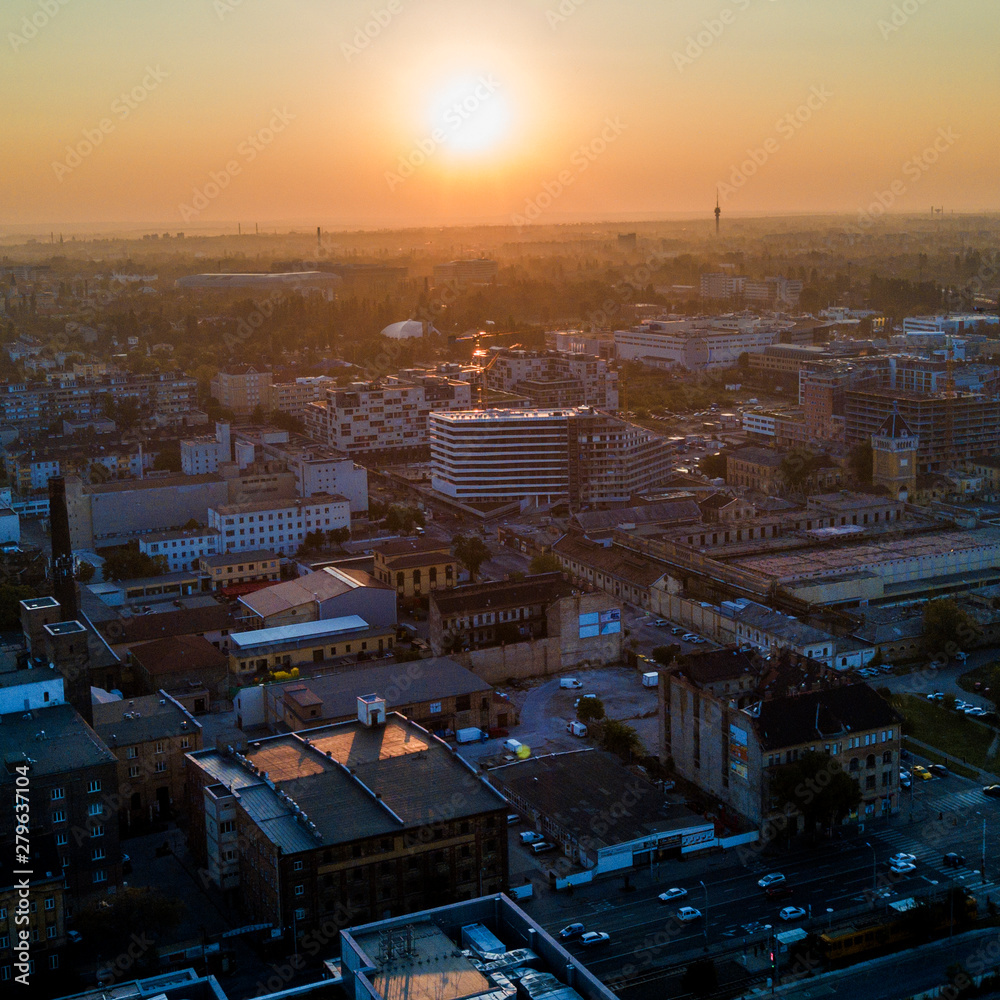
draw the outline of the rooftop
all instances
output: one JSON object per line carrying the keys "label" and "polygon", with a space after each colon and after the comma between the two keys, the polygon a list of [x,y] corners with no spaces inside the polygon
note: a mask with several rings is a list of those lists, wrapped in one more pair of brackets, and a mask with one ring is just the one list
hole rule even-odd
{"label": "rooftop", "polygon": [[326,504],[348,504],[347,499],[338,494],[327,494],[319,493],[303,498],[278,498],[244,501],[240,503],[222,504],[212,508],[217,515],[225,516],[264,511],[298,509]]}
{"label": "rooftop", "polygon": [[262,619],[309,604],[323,602],[360,588],[393,589],[364,571],[340,569],[335,567],[326,567],[296,579],[274,584],[241,597],[239,601]]}
{"label": "rooftop", "polygon": [[665,574],[666,568],[644,557],[635,555],[617,547],[605,547],[582,537],[567,535],[553,545],[552,550],[556,555],[592,568],[596,571],[614,576],[642,588],[649,587]]}
{"label": "rooftop", "polygon": [[225,567],[230,565],[269,561],[280,562],[282,556],[272,550],[264,549],[252,550],[231,551],[223,553],[201,556],[199,561],[209,568],[219,567]]}
{"label": "rooftop", "polygon": [[177,636],[162,638],[132,646],[130,650],[131,657],[153,678],[172,673],[192,671],[210,671],[224,669],[228,663],[227,656],[202,636],[182,634]]}
{"label": "rooftop", "polygon": [[442,616],[460,615],[482,610],[540,604],[547,607],[559,599],[573,593],[573,587],[565,581],[561,572],[550,572],[526,577],[522,580],[486,582],[458,587],[453,589],[432,591],[430,599],[437,607]]}
{"label": "rooftop", "polygon": [[783,453],[775,450],[754,446],[746,446],[726,453],[728,458],[776,469],[780,468],[783,458]]}
{"label": "rooftop", "polygon": [[[233,614],[228,606],[214,602],[203,606],[176,608],[172,603],[162,610],[155,610],[151,613],[124,617],[115,617],[95,622],[95,627],[108,643],[130,645],[173,636],[193,635],[230,628]],[[149,606],[156,609],[156,603]]]}
{"label": "rooftop", "polygon": [[171,698],[161,693],[93,705],[94,729],[109,748],[137,744],[198,731],[202,727],[186,710]]}
{"label": "rooftop", "polygon": [[230,636],[233,653],[237,655],[253,648],[278,643],[336,637],[367,631],[371,628],[368,622],[356,614],[342,617],[233,633]]}
{"label": "rooftop", "polygon": [[13,769],[18,762],[30,761],[32,774],[36,777],[66,773],[85,767],[114,762],[115,757],[71,705],[66,704],[0,716],[0,753],[4,766],[0,770],[0,783],[13,782],[14,774]]}
{"label": "rooftop", "polygon": [[153,478],[112,481],[101,483],[84,484],[83,492],[87,494],[106,494],[128,492],[140,490],[165,489],[187,487],[206,484],[224,484],[225,480],[217,474],[210,473],[195,475],[178,475]]}

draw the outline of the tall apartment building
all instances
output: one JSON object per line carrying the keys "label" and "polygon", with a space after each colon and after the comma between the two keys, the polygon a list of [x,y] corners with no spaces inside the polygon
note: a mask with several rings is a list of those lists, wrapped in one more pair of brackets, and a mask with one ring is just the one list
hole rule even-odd
{"label": "tall apartment building", "polygon": [[991,454],[1000,451],[1000,400],[977,394],[958,392],[953,395],[945,392],[926,394],[897,389],[877,391],[850,390],[845,393],[845,435],[848,446],[870,441],[896,409],[918,441],[917,473],[941,471],[982,454]]}
{"label": "tall apartment building", "polygon": [[618,502],[661,483],[669,475],[673,451],[668,440],[637,426],[589,408],[494,410],[431,414],[431,456],[433,489],[456,499],[479,503],[525,500],[543,504],[563,497],[581,505]]}
{"label": "tall apartment building", "polygon": [[221,463],[231,461],[232,456],[229,423],[220,422],[215,424],[215,434],[180,440],[180,451],[182,472],[186,475],[197,475],[217,472]]}
{"label": "tall apartment building", "polygon": [[739,315],[692,320],[652,320],[627,330],[615,330],[614,337],[618,357],[622,360],[650,360],[664,362],[688,369],[730,367],[737,362],[741,354],[762,351],[778,339],[783,324],[765,324],[759,317]]}
{"label": "tall apartment building", "polygon": [[349,454],[362,454],[386,451],[408,453],[428,446],[428,416],[434,410],[467,410],[472,404],[471,386],[467,383],[440,376],[425,375],[413,382],[391,377],[368,383],[356,383],[344,390],[327,390],[325,401],[306,405],[305,422],[309,436],[331,447]]}
{"label": "tall apartment building", "polygon": [[489,284],[496,280],[498,273],[498,263],[494,260],[481,258],[458,260],[433,266],[434,284],[441,284],[448,281],[471,284]]}
{"label": "tall apartment building", "polygon": [[617,372],[609,369],[607,360],[587,354],[569,354],[551,351],[502,350],[496,353],[484,369],[487,389],[525,395],[539,408],[552,408],[570,406],[592,406],[602,409],[618,409]]}
{"label": "tall apartment building", "polygon": [[300,377],[291,382],[272,383],[270,389],[270,407],[272,411],[284,413],[300,418],[304,415],[307,404],[322,399],[327,389],[335,387],[337,381],[329,376]]}
{"label": "tall apartment building", "polygon": [[268,549],[286,555],[295,553],[307,534],[318,531],[323,532],[350,526],[350,505],[342,496],[320,494],[312,497],[286,500],[261,500],[219,505],[208,509],[208,526],[218,531],[220,552]]}
{"label": "tall apartment building", "polygon": [[740,276],[723,273],[701,273],[700,278],[700,295],[702,299],[725,300],[741,297],[743,293],[746,279]]}
{"label": "tall apartment building", "polygon": [[272,373],[265,367],[249,365],[235,365],[221,370],[211,381],[211,393],[221,406],[230,409],[239,417],[249,416],[258,406],[266,413],[271,411],[271,395]]}
{"label": "tall apartment building", "polygon": [[743,276],[720,273],[705,273],[700,275],[700,294],[703,299],[725,300],[742,298],[749,302],[780,306],[798,304],[803,285],[802,281],[778,276],[768,277],[757,280]]}

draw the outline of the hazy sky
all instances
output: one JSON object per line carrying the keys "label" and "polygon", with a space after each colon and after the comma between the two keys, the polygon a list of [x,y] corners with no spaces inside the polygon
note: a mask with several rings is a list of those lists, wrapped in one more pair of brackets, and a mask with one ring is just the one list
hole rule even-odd
{"label": "hazy sky", "polygon": [[430,223],[564,221],[711,211],[719,184],[725,214],[864,210],[879,197],[895,211],[926,211],[933,204],[960,211],[1000,210],[1000,24],[996,0],[293,0],[7,0],[0,8],[0,81],[5,123],[0,151],[0,228],[25,224],[152,222],[192,232],[220,221],[313,223],[328,226],[399,226]]}

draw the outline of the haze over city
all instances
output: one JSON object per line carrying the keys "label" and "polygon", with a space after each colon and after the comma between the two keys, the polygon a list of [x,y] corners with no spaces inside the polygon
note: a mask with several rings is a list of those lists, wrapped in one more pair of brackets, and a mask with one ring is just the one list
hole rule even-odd
{"label": "haze over city", "polygon": [[0,85],[7,98],[0,164],[0,227],[145,223],[210,230],[222,223],[397,227],[515,221],[651,218],[710,213],[718,186],[726,214],[859,213],[882,191],[890,211],[993,211],[998,205],[998,28],[991,0],[838,0],[731,0],[727,3],[587,0],[437,0],[370,2],[207,0],[123,4],[112,0],[18,0],[3,7]]}

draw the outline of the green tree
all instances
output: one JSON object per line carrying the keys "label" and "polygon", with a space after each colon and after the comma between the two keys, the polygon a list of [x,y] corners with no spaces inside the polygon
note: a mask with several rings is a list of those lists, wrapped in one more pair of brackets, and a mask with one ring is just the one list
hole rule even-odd
{"label": "green tree", "polygon": [[705,476],[710,479],[720,478],[725,479],[726,473],[726,457],[722,452],[709,455],[705,455],[699,462],[699,471]]}
{"label": "green tree", "polygon": [[663,666],[668,666],[680,651],[680,646],[675,644],[657,646],[652,649],[651,654],[652,658],[659,664]]}
{"label": "green tree", "polygon": [[492,553],[482,539],[475,535],[458,535],[451,541],[455,557],[468,571],[471,578],[474,582],[482,564],[490,558]]}
{"label": "green tree", "polygon": [[925,651],[933,657],[934,661],[947,663],[955,653],[969,646],[977,636],[978,631],[972,618],[951,598],[941,598],[929,601],[924,605],[923,622],[924,633],[923,642]]}
{"label": "green tree", "polygon": [[0,583],[0,631],[13,631],[20,628],[20,601],[37,596],[30,586],[5,583]]}
{"label": "green tree", "polygon": [[125,546],[114,549],[106,554],[103,569],[104,580],[114,581],[159,576],[168,571],[168,564],[166,558],[162,556],[151,557],[139,551],[138,542],[132,541]]}
{"label": "green tree", "polygon": [[85,561],[80,561],[77,566],[75,577],[77,581],[85,584],[92,580],[96,571],[94,565]]}
{"label": "green tree", "polygon": [[532,574],[540,574],[552,572],[562,572],[563,567],[557,555],[551,552],[543,552],[535,555],[530,562],[528,571]]}
{"label": "green tree", "polygon": [[805,753],[796,761],[776,769],[771,780],[771,795],[778,805],[790,812],[798,812],[803,816],[807,830],[811,832],[819,824],[830,827],[857,808],[862,798],[860,786],[841,766],[838,761],[823,752],[812,751]]}
{"label": "green tree", "polygon": [[598,720],[603,719],[605,715],[605,709],[602,700],[596,697],[584,697],[580,699],[577,708],[577,716],[578,720],[585,723]]}
{"label": "green tree", "polygon": [[633,727],[619,720],[607,719],[603,724],[601,736],[602,744],[604,749],[619,756],[623,761],[628,762],[634,758],[642,756],[643,748],[639,735]]}

